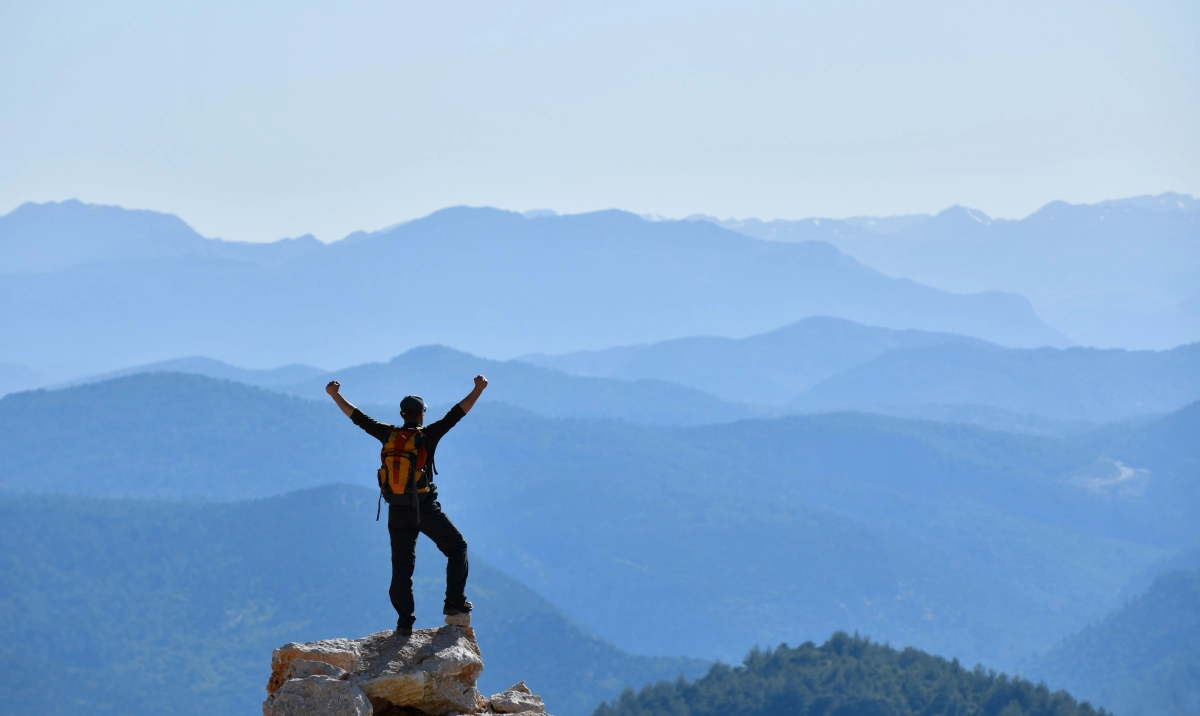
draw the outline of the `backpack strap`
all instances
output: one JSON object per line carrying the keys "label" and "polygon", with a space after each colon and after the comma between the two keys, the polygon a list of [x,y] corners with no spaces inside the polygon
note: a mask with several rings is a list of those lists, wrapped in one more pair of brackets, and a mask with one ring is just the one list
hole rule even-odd
{"label": "backpack strap", "polygon": [[[420,525],[420,509],[419,486],[417,481],[415,465],[418,457],[424,448],[424,438],[422,429],[418,428],[414,438],[414,451],[409,461],[410,473],[410,482],[413,495],[413,505],[415,512],[415,524]],[[429,467],[427,464],[423,469]]]}

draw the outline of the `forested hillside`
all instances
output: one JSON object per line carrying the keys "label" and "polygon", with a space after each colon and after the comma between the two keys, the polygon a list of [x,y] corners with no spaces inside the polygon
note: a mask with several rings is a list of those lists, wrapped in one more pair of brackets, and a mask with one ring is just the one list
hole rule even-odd
{"label": "forested hillside", "polygon": [[1174,571],[1160,576],[1145,594],[1139,596],[1118,610],[1063,641],[1026,670],[1030,675],[1067,688],[1074,694],[1091,699],[1124,716],[1189,716],[1200,711],[1200,569]]}
{"label": "forested hillside", "polygon": [[[647,427],[612,421],[551,419],[495,403],[479,405],[445,440],[439,456],[442,503],[466,526],[476,554],[527,584],[592,630],[631,652],[733,659],[754,643],[816,640],[841,627],[1007,669],[1114,607],[1126,580],[1198,539],[1194,515],[1198,497],[1186,469],[1196,448],[1186,439],[1189,410],[1119,435],[1074,442],[1002,434],[968,427],[850,414],[743,421],[714,428]],[[344,481],[371,486],[379,444],[345,419],[329,402],[317,403],[199,376],[161,374],[133,376],[77,388],[12,395],[0,400],[0,473],[8,490],[137,497],[237,499]],[[63,488],[63,475],[81,474],[88,478]],[[1142,448],[1184,441],[1172,451]],[[385,419],[395,407],[378,408]]]}
{"label": "forested hillside", "polygon": [[983,716],[1089,716],[1106,712],[1078,702],[1068,694],[980,668],[966,670],[956,661],[949,661],[912,649],[898,650],[839,632],[820,647],[809,642],[792,649],[785,645],[763,651],[754,650],[739,667],[716,665],[706,676],[690,683],[683,679],[624,692],[618,701],[598,707],[593,716],[773,716],[786,713],[801,716],[961,716],[974,713]]}
{"label": "forested hillside", "polygon": [[[4,695],[2,714],[163,714],[252,714],[263,697],[271,650],[289,641],[358,636],[394,627],[396,615],[388,601],[389,558],[386,523],[374,521],[376,493],[364,488],[329,486],[263,500],[221,504],[94,499],[66,496],[0,496],[0,690]],[[584,630],[534,592],[472,556],[470,593],[476,605],[475,623],[486,665],[480,688],[491,694],[525,678],[563,715],[583,716],[603,698],[614,698],[625,684],[703,673],[708,664],[692,659],[634,657]],[[415,584],[419,628],[441,624],[445,560],[423,539]]]}

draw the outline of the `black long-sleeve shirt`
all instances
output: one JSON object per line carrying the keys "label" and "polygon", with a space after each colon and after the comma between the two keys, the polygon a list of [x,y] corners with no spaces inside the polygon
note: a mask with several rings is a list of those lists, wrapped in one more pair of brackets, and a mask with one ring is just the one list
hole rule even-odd
{"label": "black long-sleeve shirt", "polygon": [[[429,467],[429,491],[421,495],[421,503],[431,502],[437,500],[437,487],[432,481],[432,469],[435,464],[434,454],[440,439],[464,417],[465,413],[459,404],[455,404],[442,419],[423,427],[424,445],[427,457],[426,462]],[[351,417],[351,421],[385,445],[393,430],[399,427],[377,421],[356,408]]]}

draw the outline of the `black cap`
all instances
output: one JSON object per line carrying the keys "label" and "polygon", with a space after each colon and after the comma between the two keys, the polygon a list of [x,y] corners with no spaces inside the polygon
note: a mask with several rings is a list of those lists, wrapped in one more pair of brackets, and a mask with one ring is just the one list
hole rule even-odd
{"label": "black cap", "polygon": [[416,417],[422,412],[426,410],[426,402],[421,398],[414,395],[410,395],[403,398],[400,403],[400,410],[401,414]]}

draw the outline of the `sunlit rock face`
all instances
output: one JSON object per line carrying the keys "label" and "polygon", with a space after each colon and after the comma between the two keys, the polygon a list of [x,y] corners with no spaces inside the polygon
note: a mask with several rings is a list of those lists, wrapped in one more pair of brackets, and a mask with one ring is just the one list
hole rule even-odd
{"label": "sunlit rock face", "polygon": [[386,630],[357,639],[342,638],[303,643],[289,643],[272,652],[272,674],[267,685],[268,697],[263,704],[264,716],[444,716],[459,714],[513,714],[519,716],[543,716],[546,710],[542,699],[532,693],[523,681],[487,699],[475,687],[484,663],[468,615],[449,616],[445,627],[417,630],[407,636]]}

